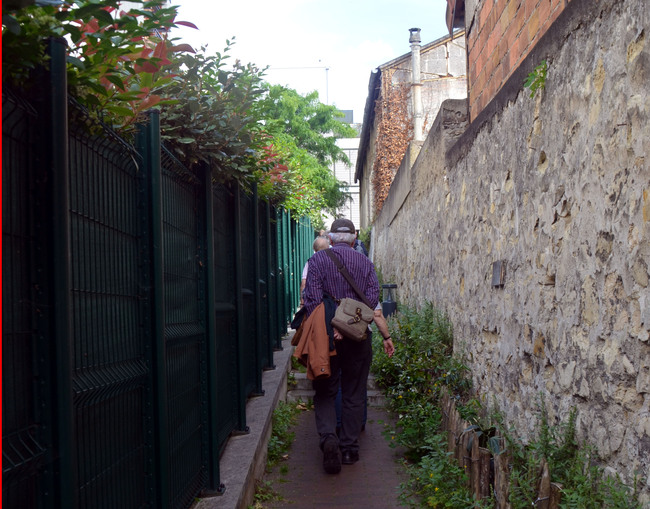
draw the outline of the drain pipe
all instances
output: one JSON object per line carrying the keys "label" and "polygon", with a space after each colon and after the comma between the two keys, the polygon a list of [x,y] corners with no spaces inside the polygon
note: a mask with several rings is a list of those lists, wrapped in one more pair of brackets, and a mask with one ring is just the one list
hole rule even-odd
{"label": "drain pipe", "polygon": [[414,125],[414,141],[423,141],[423,112],[421,94],[421,88],[420,49],[421,38],[420,37],[420,28],[412,28],[408,30],[410,31],[409,42],[411,47],[412,61],[412,94]]}

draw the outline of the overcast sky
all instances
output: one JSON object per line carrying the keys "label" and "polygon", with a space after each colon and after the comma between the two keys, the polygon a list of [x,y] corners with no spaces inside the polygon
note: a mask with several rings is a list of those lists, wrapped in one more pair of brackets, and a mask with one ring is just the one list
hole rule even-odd
{"label": "overcast sky", "polygon": [[172,4],[179,4],[179,20],[194,22],[200,30],[186,29],[174,30],[172,35],[197,47],[208,44],[208,53],[224,50],[226,40],[235,36],[235,44],[230,54],[245,63],[251,62],[261,67],[270,66],[266,76],[267,81],[288,86],[303,94],[317,89],[321,102],[331,104],[343,110],[354,110],[354,122],[362,122],[370,74],[376,67],[410,51],[409,28],[421,28],[422,45],[433,41],[447,34],[445,22],[446,0],[402,0],[398,1],[376,0],[281,0],[274,2],[266,0],[248,0],[224,2],[204,0],[172,0]]}

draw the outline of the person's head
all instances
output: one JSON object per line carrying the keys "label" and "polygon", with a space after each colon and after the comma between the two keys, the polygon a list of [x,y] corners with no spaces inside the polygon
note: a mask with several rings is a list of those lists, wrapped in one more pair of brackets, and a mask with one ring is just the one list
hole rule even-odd
{"label": "person's head", "polygon": [[329,248],[330,244],[330,239],[326,236],[322,236],[323,235],[316,237],[316,238],[313,243],[313,248],[314,252],[317,252],[324,249]]}
{"label": "person's head", "polygon": [[332,244],[341,243],[345,243],[351,245],[353,245],[356,238],[356,230],[354,224],[349,219],[341,218],[334,221],[330,229],[330,237]]}

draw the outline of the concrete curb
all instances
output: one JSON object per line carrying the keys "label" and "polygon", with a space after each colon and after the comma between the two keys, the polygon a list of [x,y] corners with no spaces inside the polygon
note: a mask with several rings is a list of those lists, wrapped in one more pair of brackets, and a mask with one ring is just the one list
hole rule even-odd
{"label": "concrete curb", "polygon": [[293,349],[290,343],[294,331],[291,331],[282,342],[283,350],[274,352],[275,370],[264,371],[262,380],[263,396],[249,398],[246,407],[246,420],[250,430],[249,434],[230,437],[220,460],[220,480],[225,486],[225,491],[222,495],[197,500],[191,509],[244,509],[253,503],[256,480],[263,478],[267,456],[267,446],[272,426],[272,413],[280,400],[285,401],[287,390],[287,375],[291,368],[291,356]]}

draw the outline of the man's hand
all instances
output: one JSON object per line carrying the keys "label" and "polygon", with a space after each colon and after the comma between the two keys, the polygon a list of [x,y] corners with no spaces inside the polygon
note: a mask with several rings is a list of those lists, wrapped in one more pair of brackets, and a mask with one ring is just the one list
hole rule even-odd
{"label": "man's hand", "polygon": [[336,341],[341,341],[343,338],[343,336],[337,328],[333,327],[333,333],[335,342]]}
{"label": "man's hand", "polygon": [[393,344],[392,339],[388,339],[383,341],[384,352],[386,353],[389,358],[391,358],[395,352],[395,348]]}

